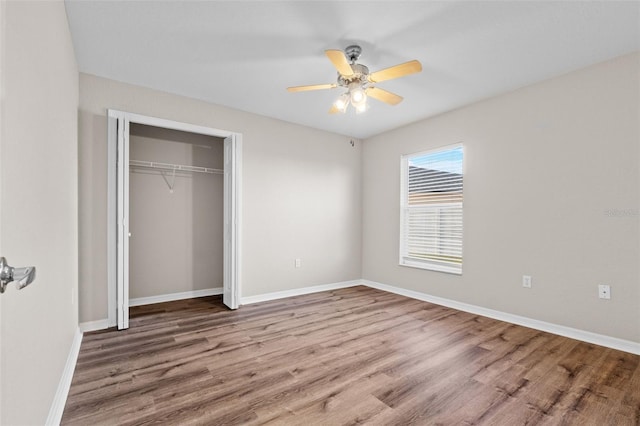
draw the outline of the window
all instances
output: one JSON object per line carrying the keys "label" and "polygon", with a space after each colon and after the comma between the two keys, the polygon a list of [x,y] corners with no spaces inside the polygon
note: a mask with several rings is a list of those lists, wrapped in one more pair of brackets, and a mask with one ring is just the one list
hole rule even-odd
{"label": "window", "polygon": [[400,261],[401,265],[452,273],[462,274],[463,202],[463,145],[454,145],[435,150],[402,156],[401,177],[401,210]]}

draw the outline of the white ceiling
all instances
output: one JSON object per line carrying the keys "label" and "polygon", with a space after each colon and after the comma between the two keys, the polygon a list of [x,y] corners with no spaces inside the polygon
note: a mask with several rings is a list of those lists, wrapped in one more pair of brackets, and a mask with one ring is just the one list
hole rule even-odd
{"label": "white ceiling", "polygon": [[[66,7],[80,71],[116,80],[200,99],[213,103],[359,138],[364,138],[501,93],[640,49],[640,2],[593,1],[551,2],[533,1],[457,2],[409,1],[95,1],[66,0]],[[405,100],[396,107],[371,100],[371,108],[364,114],[326,114],[341,89],[290,94],[284,89],[289,86],[335,82],[336,72],[322,51],[326,49],[341,49],[354,42],[364,47],[360,61],[374,71],[413,59],[421,61],[424,72],[379,84],[380,87],[403,96]]]}

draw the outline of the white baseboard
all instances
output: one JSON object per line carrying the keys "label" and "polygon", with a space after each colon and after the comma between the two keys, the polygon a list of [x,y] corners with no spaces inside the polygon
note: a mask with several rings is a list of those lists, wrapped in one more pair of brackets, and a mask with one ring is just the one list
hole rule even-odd
{"label": "white baseboard", "polygon": [[103,320],[98,320],[80,323],[79,328],[81,332],[89,332],[98,330],[102,330],[106,329],[110,327],[109,320],[107,319],[101,319]]}
{"label": "white baseboard", "polygon": [[428,302],[479,315],[535,329],[570,338],[635,354],[640,355],[640,343],[608,336],[542,321],[494,310],[422,293],[363,279],[362,284],[369,287]]}
{"label": "white baseboard", "polygon": [[223,293],[223,287],[216,287],[218,288],[213,288],[169,294],[147,297],[130,299],[129,304],[130,307],[173,301],[208,296],[215,295],[219,295]]}
{"label": "white baseboard", "polygon": [[66,363],[61,377],[45,424],[49,426],[59,425],[61,421],[67,399],[79,353],[83,335],[79,328],[76,331],[70,348]]}
{"label": "white baseboard", "polygon": [[243,305],[268,301],[302,295],[345,288],[361,285],[363,284],[362,280],[353,280],[351,281],[347,281],[321,285],[282,291],[269,293],[253,296],[245,297],[241,297],[240,304]]}

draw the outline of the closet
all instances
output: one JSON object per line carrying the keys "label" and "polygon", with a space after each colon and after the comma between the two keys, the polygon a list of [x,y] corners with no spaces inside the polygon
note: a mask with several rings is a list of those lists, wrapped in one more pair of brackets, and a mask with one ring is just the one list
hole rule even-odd
{"label": "closet", "polygon": [[133,123],[130,125],[129,168],[129,305],[133,306],[183,298],[223,293],[223,216],[224,212],[223,181],[223,138]]}
{"label": "closet", "polygon": [[241,273],[242,185],[242,133],[116,110],[107,109],[108,164],[107,275],[108,325],[123,329],[129,328],[129,306],[222,293],[224,305],[235,310],[240,306]]}

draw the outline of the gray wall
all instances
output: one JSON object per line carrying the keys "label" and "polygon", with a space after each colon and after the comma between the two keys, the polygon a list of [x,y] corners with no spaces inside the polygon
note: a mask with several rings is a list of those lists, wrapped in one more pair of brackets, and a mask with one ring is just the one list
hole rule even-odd
{"label": "gray wall", "polygon": [[[173,187],[173,193],[158,170],[132,167],[130,176],[130,298],[147,297],[219,287],[223,285],[223,174],[176,173],[175,181],[171,172],[165,172],[165,177]],[[130,159],[223,169],[223,140],[219,138],[141,125],[132,124],[130,132]]]}
{"label": "gray wall", "polygon": [[0,337],[1,353],[0,425],[40,425],[45,423],[78,326],[77,281],[78,268],[77,191],[77,133],[78,73],[63,2],[5,2],[0,4],[2,19],[1,49],[2,53],[2,78],[1,191],[0,198],[1,253],[14,266],[37,265],[37,280],[30,286],[18,292],[13,283],[0,298],[1,322]]}
{"label": "gray wall", "polygon": [[[80,322],[107,319],[107,190],[106,109],[110,108],[237,132],[243,133],[242,212],[242,296],[248,296],[361,278],[361,144],[357,139],[354,148],[350,143],[350,138],[211,104],[196,100],[80,73],[79,147],[80,235]],[[302,268],[294,268],[294,258],[302,258]]]}
{"label": "gray wall", "polygon": [[[631,54],[392,131],[366,140],[363,149],[363,277],[370,280],[531,318],[634,341],[640,342],[639,206],[640,180],[638,164],[640,132],[639,54]],[[463,275],[459,276],[398,266],[400,156],[462,141],[465,147],[464,216],[464,258]],[[599,300],[597,294],[597,284],[612,285],[612,300]],[[533,275],[533,288],[526,289],[521,286],[522,274]]]}

